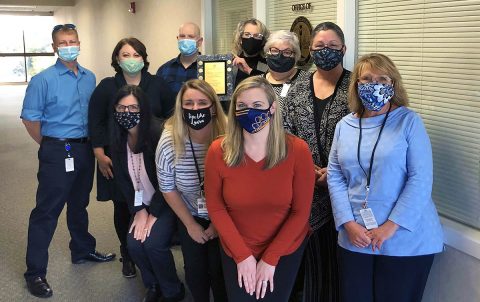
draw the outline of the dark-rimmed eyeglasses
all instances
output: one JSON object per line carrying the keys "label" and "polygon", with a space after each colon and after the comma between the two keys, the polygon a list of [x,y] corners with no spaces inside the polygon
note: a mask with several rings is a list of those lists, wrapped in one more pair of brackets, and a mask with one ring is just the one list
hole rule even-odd
{"label": "dark-rimmed eyeglasses", "polygon": [[126,112],[128,109],[128,112],[135,113],[140,112],[140,108],[139,105],[135,104],[124,106],[126,105],[116,104],[115,107],[116,112]]}
{"label": "dark-rimmed eyeglasses", "polygon": [[281,50],[275,47],[271,47],[268,52],[268,54],[275,56],[277,56],[281,54],[283,54],[284,57],[291,57],[295,56],[295,52],[293,50],[289,49],[287,49]]}
{"label": "dark-rimmed eyeglasses", "polygon": [[54,25],[52,32],[53,33],[54,33],[62,29],[70,29],[75,30],[76,28],[77,27],[73,24],[59,24],[55,26]]}

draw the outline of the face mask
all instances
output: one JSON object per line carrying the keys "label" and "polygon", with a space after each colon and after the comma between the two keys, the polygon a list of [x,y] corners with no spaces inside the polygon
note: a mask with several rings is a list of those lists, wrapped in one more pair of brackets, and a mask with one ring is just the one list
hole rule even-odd
{"label": "face mask", "polygon": [[295,66],[295,58],[291,57],[286,57],[282,54],[280,54],[276,56],[270,55],[268,55],[266,59],[268,67],[273,71],[276,72],[281,73],[289,71]]}
{"label": "face mask", "polygon": [[244,109],[236,110],[236,118],[242,127],[244,129],[248,132],[252,134],[256,133],[263,129],[268,122],[269,122],[272,115],[270,112],[270,107],[267,109],[262,109],[248,108]]}
{"label": "face mask", "polygon": [[134,127],[139,124],[140,120],[140,112],[114,112],[114,116],[119,125],[128,130],[132,129]]}
{"label": "face mask", "polygon": [[205,127],[211,120],[211,116],[210,107],[206,108],[199,109],[197,110],[183,109],[183,116],[184,120],[190,128],[194,129],[195,130],[199,130]]}
{"label": "face mask", "polygon": [[326,71],[332,70],[334,68],[341,62],[342,62],[344,54],[343,54],[342,50],[337,50],[326,47],[320,50],[313,51],[313,57],[315,65],[319,68]]}
{"label": "face mask", "polygon": [[387,102],[393,97],[394,93],[394,88],[392,84],[370,83],[362,84],[358,82],[358,93],[362,103],[365,108],[370,111],[380,111]]}
{"label": "face mask", "polygon": [[198,51],[197,45],[197,41],[192,39],[180,39],[182,40],[178,40],[178,46],[180,53],[186,56],[190,56],[194,54]]}
{"label": "face mask", "polygon": [[118,62],[119,65],[123,71],[129,74],[136,74],[142,70],[144,66],[144,64],[143,60],[141,61],[134,59],[126,59]]}
{"label": "face mask", "polygon": [[255,55],[261,51],[262,49],[263,43],[263,39],[261,40],[256,39],[252,37],[250,38],[242,38],[242,48],[246,54],[251,56]]}
{"label": "face mask", "polygon": [[62,61],[70,62],[74,61],[78,56],[79,55],[80,47],[78,46],[67,46],[63,47],[58,47],[57,53],[60,59],[64,60]]}

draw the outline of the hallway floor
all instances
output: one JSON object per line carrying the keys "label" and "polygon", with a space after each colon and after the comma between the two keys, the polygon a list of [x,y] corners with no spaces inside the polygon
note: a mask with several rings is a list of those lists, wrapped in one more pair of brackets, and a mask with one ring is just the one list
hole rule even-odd
{"label": "hallway floor", "polygon": [[[0,301],[87,301],[91,302],[102,301],[141,301],[145,291],[139,274],[134,279],[127,279],[121,276],[121,264],[118,260],[119,244],[113,226],[113,207],[111,202],[96,202],[95,197],[95,186],[92,191],[90,204],[88,208],[90,223],[90,232],[97,238],[97,249],[102,252],[116,252],[117,261],[101,264],[87,263],[79,265],[73,265],[70,260],[70,252],[68,248],[69,237],[64,210],[61,216],[49,250],[49,262],[47,279],[54,292],[53,297],[47,300],[35,298],[29,294],[23,276],[25,269],[25,254],[27,239],[28,218],[35,203],[35,196],[37,185],[36,175],[38,167],[37,152],[38,146],[29,136],[19,118],[26,85],[0,86],[0,130],[0,183],[1,201],[0,220],[2,224],[0,232]],[[183,261],[179,247],[175,247],[174,252],[179,276],[184,281]],[[193,301],[188,295],[184,301]]]}

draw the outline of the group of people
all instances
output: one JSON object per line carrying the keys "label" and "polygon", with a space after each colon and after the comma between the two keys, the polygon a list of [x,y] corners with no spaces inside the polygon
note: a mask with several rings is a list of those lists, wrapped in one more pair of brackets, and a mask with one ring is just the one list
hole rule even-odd
{"label": "group of people", "polygon": [[95,87],[95,76],[76,62],[80,44],[75,24],[56,25],[52,31],[53,47],[58,56],[56,64],[32,78],[27,89],[21,116],[29,134],[40,145],[37,202],[30,216],[25,279],[31,295],[48,298],[53,293],[46,279],[48,248],[63,206],[67,202],[67,222],[72,238],[70,244],[73,263],[112,261],[116,255],[96,252],[94,238],[88,231],[87,199],[93,184],[94,158],[97,162],[97,200],[113,200],[115,229],[119,240],[123,277],[134,278],[138,267],[146,290],[144,301],[183,301],[186,289],[178,277],[171,249],[172,239],[176,233],[182,249],[186,283],[194,301],[229,301],[421,301],[434,255],[443,249],[442,231],[431,195],[432,181],[432,154],[428,136],[420,117],[407,107],[408,97],[397,68],[387,56],[375,53],[360,57],[352,73],[341,65],[346,49],[344,34],[339,26],[330,22],[321,23],[313,30],[310,51],[316,69],[312,73],[295,68],[300,56],[299,40],[294,33],[284,30],[270,33],[264,24],[255,18],[239,22],[234,35],[235,90],[229,103],[222,103],[209,83],[197,79],[196,61],[203,39],[195,23],[182,23],[177,37],[180,54],[160,67],[156,75],[149,74],[146,46],[136,38],[121,39],[112,52],[111,63],[116,75],[104,79]]}

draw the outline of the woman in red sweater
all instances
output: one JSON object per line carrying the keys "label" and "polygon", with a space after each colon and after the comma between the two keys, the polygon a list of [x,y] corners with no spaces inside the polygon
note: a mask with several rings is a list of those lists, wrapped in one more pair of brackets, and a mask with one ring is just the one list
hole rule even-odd
{"label": "woman in red sweater", "polygon": [[306,143],[299,138],[286,134],[283,129],[281,115],[274,91],[266,79],[259,77],[252,77],[243,81],[234,92],[228,115],[228,130],[226,136],[213,142],[207,154],[205,168],[205,183],[207,207],[210,217],[218,232],[222,245],[222,261],[229,302],[262,300],[279,302],[288,300],[303,253],[305,238],[310,231],[308,222],[314,185],[314,168],[310,152]]}

